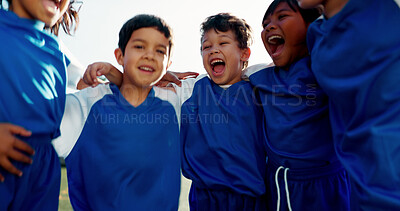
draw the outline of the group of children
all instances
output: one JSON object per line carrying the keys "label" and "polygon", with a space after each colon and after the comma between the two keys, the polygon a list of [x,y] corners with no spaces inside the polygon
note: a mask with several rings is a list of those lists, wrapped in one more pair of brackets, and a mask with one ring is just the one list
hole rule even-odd
{"label": "group of children", "polygon": [[151,15],[138,15],[127,21],[121,29],[115,57],[124,70],[123,74],[107,63],[96,63],[87,70],[83,80],[92,85],[97,85],[96,76],[104,74],[112,83],[82,90],[73,94],[65,94],[68,59],[59,49],[56,37],[42,30],[60,24],[71,15],[71,1],[36,0],[32,2],[16,0],[10,1],[9,11],[0,10],[0,35],[2,42],[0,66],[4,73],[0,84],[10,91],[1,95],[0,180],[0,210],[57,210],[60,174],[58,156],[51,144],[59,135],[57,153],[66,158],[71,203],[75,210],[178,210],[181,173],[192,181],[189,198],[190,210],[323,210],[400,209],[400,156],[395,153],[400,145],[400,96],[395,85],[399,82],[400,58],[400,28],[392,28],[400,23],[400,6],[393,0],[339,0],[274,0],[268,8],[262,21],[263,31],[261,35],[265,48],[275,64],[272,68],[259,65],[246,68],[250,56],[251,28],[244,20],[227,13],[221,13],[207,18],[201,25],[201,54],[207,75],[181,81],[181,86],[175,85],[164,89],[154,86],[164,75],[170,63],[170,53],[173,45],[171,29],[161,18]]}

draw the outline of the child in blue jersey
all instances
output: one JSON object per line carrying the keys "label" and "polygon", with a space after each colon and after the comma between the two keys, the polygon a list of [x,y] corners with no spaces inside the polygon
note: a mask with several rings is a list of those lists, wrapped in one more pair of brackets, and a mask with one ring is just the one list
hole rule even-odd
{"label": "child in blue jersey", "polygon": [[180,182],[179,123],[180,100],[174,92],[153,86],[164,74],[168,66],[172,45],[172,36],[170,28],[162,19],[152,15],[137,15],[126,22],[120,30],[118,47],[115,51],[115,57],[119,64],[123,66],[124,71],[122,83],[120,87],[113,84],[103,84],[94,88],[88,88],[72,94],[67,95],[66,109],[61,126],[63,134],[58,142],[65,145],[59,148],[59,154],[65,158],[67,170],[70,200],[74,210],[177,210],[179,204]]}
{"label": "child in blue jersey", "polygon": [[189,201],[191,210],[266,210],[265,185],[264,181],[265,173],[265,163],[266,157],[261,127],[262,121],[262,109],[254,104],[253,91],[249,83],[241,80],[242,70],[246,67],[250,54],[251,30],[249,25],[244,20],[227,13],[221,13],[216,15],[208,17],[201,25],[201,50],[203,65],[209,76],[201,76],[194,80],[194,85],[192,89],[186,89],[187,85],[183,82],[182,88],[185,94],[181,94],[182,101],[181,122],[182,170],[184,176],[192,181],[189,197]]}
{"label": "child in blue jersey", "polygon": [[[58,156],[51,144],[52,139],[60,135],[59,128],[65,105],[66,73],[66,68],[70,61],[61,51],[58,40],[54,35],[58,33],[59,26],[63,25],[68,34],[72,23],[77,18],[77,14],[71,6],[75,1],[65,0],[58,1],[48,0],[36,0],[30,1],[14,0],[8,2],[8,10],[0,8],[0,67],[2,74],[0,85],[3,91],[0,98],[0,122],[9,122],[1,124],[0,159],[0,179],[5,182],[0,183],[0,210],[57,210],[60,184],[60,165]],[[33,159],[33,163],[29,165],[15,161],[31,163]],[[54,34],[47,32],[45,28],[50,29]],[[28,155],[33,155],[33,150],[35,153],[31,159]]]}
{"label": "child in blue jersey", "polygon": [[[226,13],[210,16],[202,25],[201,49],[203,64],[208,74],[192,79],[183,80],[181,87],[173,86],[182,102],[181,112],[181,137],[182,171],[183,175],[192,181],[189,199],[190,210],[266,210],[266,204],[264,179],[265,175],[265,161],[266,157],[262,135],[261,125],[262,109],[254,104],[252,88],[249,83],[241,80],[242,70],[246,67],[250,52],[251,31],[249,25],[243,20]],[[119,72],[109,64],[100,63],[95,64],[96,68],[89,69],[84,78],[90,85],[96,85],[95,80],[96,75],[104,74],[108,77],[112,75],[112,81]]]}
{"label": "child in blue jersey", "polygon": [[310,9],[306,10],[298,7],[296,0],[274,0],[268,8],[262,21],[263,30],[261,35],[265,48],[276,66],[275,67],[261,68],[257,65],[248,68],[245,75],[249,78],[251,84],[255,86],[264,109],[264,119],[263,123],[268,159],[266,180],[267,184],[268,208],[272,210],[349,210],[350,186],[347,174],[337,157],[334,148],[328,109],[328,98],[316,81],[311,71],[311,62],[306,43],[306,36],[308,25],[321,15],[317,9]]}
{"label": "child in blue jersey", "polygon": [[351,179],[352,187],[351,205],[353,210],[400,210],[400,204],[400,93],[400,26],[400,9],[398,0],[298,0],[300,6],[304,8],[316,7],[322,4],[324,8],[324,17],[311,24],[307,35],[307,39],[311,55],[312,65],[312,70],[317,80],[330,99],[329,106],[335,149],[339,159],[348,172]]}

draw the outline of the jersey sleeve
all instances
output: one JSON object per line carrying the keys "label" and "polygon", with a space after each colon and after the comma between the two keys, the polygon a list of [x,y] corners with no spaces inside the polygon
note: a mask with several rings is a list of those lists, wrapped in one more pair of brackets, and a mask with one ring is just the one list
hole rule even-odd
{"label": "jersey sleeve", "polygon": [[255,73],[268,67],[272,67],[273,65],[274,64],[261,63],[259,64],[257,64],[250,66],[244,70],[243,71],[242,75],[242,79],[246,81],[249,81],[250,76]]}
{"label": "jersey sleeve", "polygon": [[155,95],[156,96],[159,98],[168,102],[172,105],[175,111],[177,118],[178,123],[180,123],[181,106],[180,101],[177,94],[174,91],[158,87],[154,87]]}
{"label": "jersey sleeve", "polygon": [[54,140],[52,143],[59,156],[59,157],[66,158],[71,151],[76,142],[77,141],[84,126],[88,115],[92,106],[99,100],[103,98],[107,94],[112,94],[112,92],[108,85],[100,85],[94,88],[90,87],[74,93],[67,94],[66,99],[66,104],[63,118],[62,119],[60,128],[61,136]]}
{"label": "jersey sleeve", "polygon": [[207,76],[208,75],[205,74],[201,75],[196,78],[189,78],[181,81],[182,83],[180,87],[174,83],[173,86],[180,101],[181,106],[185,101],[191,97],[194,87],[195,83],[199,80]]}
{"label": "jersey sleeve", "polygon": [[79,81],[82,77],[85,71],[84,67],[79,61],[65,45],[62,41],[59,41],[61,50],[64,54],[69,62],[67,62],[67,91],[68,93],[76,91],[76,88]]}

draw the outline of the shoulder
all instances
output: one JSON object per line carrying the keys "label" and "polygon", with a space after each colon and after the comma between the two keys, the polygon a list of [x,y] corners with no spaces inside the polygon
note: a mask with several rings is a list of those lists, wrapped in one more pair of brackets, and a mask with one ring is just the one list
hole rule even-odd
{"label": "shoulder", "polygon": [[66,103],[68,104],[73,102],[70,101],[79,101],[81,105],[92,104],[101,99],[106,95],[110,94],[114,94],[109,84],[101,84],[97,86],[93,88],[94,87],[89,87],[82,90],[80,90],[76,92],[67,94]]}
{"label": "shoulder", "polygon": [[199,77],[193,78],[189,78],[181,81],[181,86],[179,86],[175,84],[173,84],[173,86],[179,98],[181,103],[182,103],[192,96],[194,88],[200,84],[206,83],[210,81],[209,77],[205,74],[201,75],[197,76]]}
{"label": "shoulder", "polygon": [[180,99],[176,92],[175,92],[172,90],[166,88],[156,87],[157,86],[153,87],[154,92],[154,96],[164,102],[167,102],[173,107],[178,111],[180,106]]}
{"label": "shoulder", "polygon": [[159,87],[154,86],[153,88],[154,92],[154,96],[162,100],[169,101],[175,102],[178,98],[177,94],[174,91],[167,88]]}
{"label": "shoulder", "polygon": [[243,69],[242,78],[246,80],[247,79],[252,75],[260,71],[270,67],[274,67],[274,65],[273,63],[269,64],[265,63],[259,63],[261,64],[257,64],[250,66],[244,70]]}

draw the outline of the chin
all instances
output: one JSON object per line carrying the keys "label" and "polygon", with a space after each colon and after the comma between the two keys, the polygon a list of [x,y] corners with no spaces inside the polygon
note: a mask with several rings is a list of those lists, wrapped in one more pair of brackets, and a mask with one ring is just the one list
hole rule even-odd
{"label": "chin", "polygon": [[211,75],[211,80],[216,84],[220,85],[224,85],[225,83],[225,81],[221,78],[216,78],[212,76]]}

